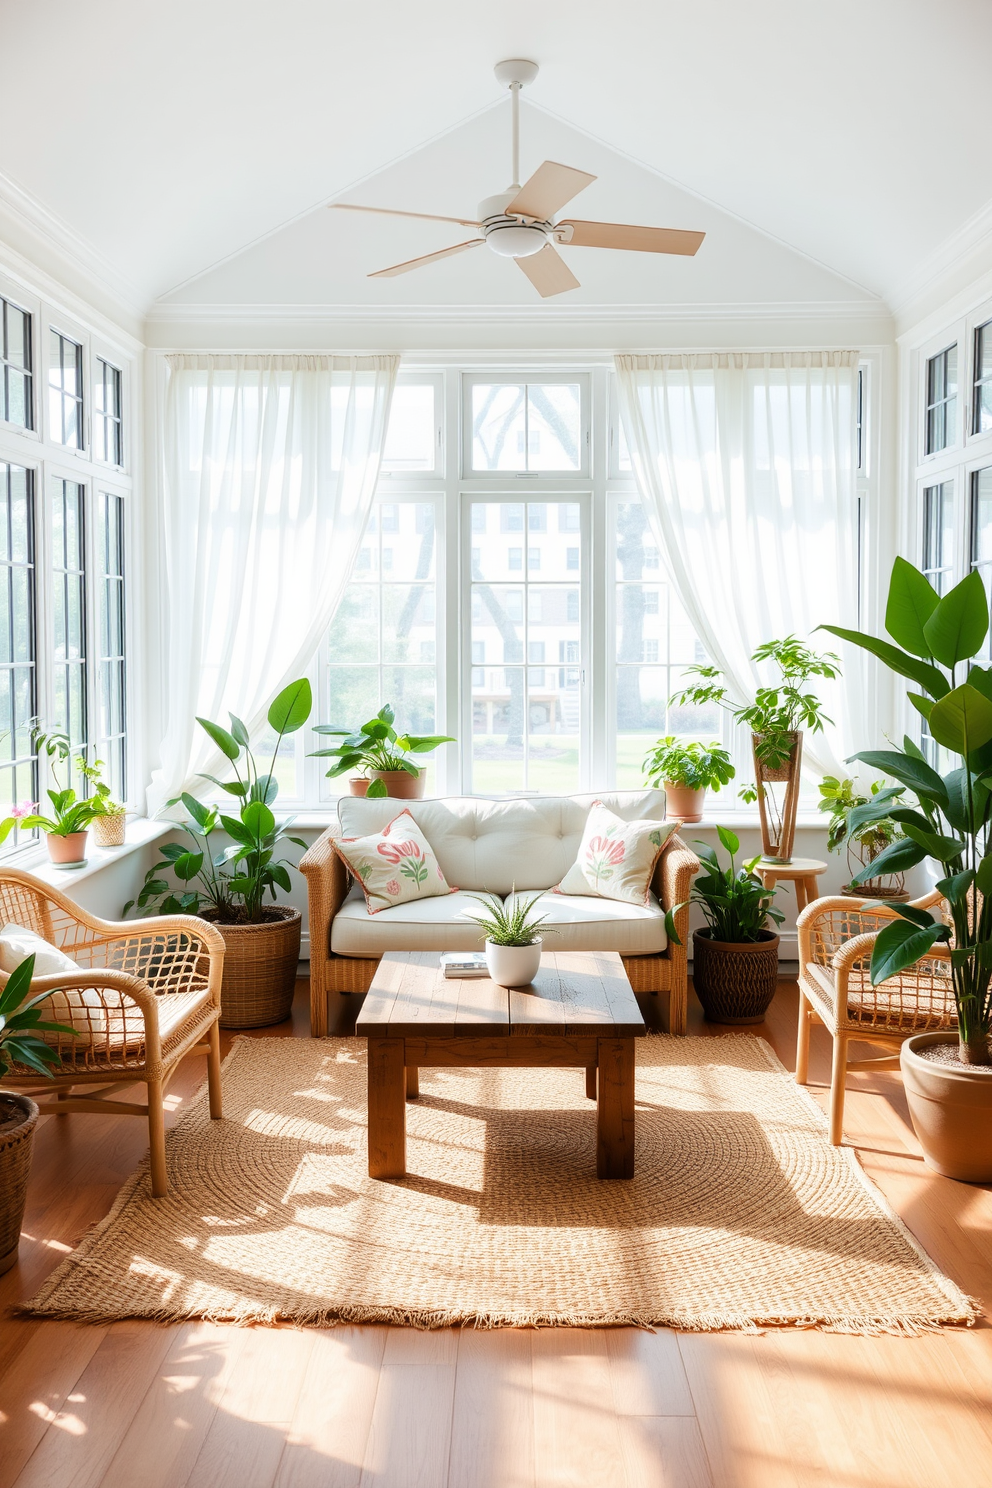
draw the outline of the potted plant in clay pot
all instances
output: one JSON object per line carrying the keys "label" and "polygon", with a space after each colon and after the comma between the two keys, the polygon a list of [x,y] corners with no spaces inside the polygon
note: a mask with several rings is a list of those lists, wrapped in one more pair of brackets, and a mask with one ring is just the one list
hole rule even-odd
{"label": "potted plant in clay pot", "polygon": [[532,910],[543,894],[539,892],[526,900],[518,898],[513,891],[507,904],[495,894],[472,895],[483,907],[484,913],[472,914],[485,934],[485,956],[490,978],[496,984],[507,988],[529,986],[540,969],[543,940],[539,932],[547,916],[532,917]]}
{"label": "potted plant in clay pot", "polygon": [[[88,766],[83,752],[74,750],[67,735],[59,731],[46,732],[34,727],[31,734],[33,747],[48,758],[52,787],[46,791],[52,807],[51,816],[39,813],[29,801],[14,809],[0,825],[0,845],[4,842],[15,825],[25,830],[37,827],[44,833],[51,863],[62,868],[73,869],[84,867],[89,826],[100,812],[98,797],[80,798],[68,782],[74,766],[92,783],[100,780],[101,761]],[[58,768],[61,764],[65,768],[66,788],[59,787]]]}
{"label": "potted plant in clay pot", "polygon": [[[927,732],[953,766],[942,774],[930,764],[919,747],[906,735],[902,750],[864,751],[854,757],[900,783],[850,814],[853,827],[888,817],[898,822],[904,835],[853,879],[853,884],[886,872],[903,872],[929,858],[942,872],[936,886],[949,909],[950,922],[912,904],[892,903],[895,919],[874,936],[869,977],[876,986],[928,955],[947,966],[957,1011],[958,1031],[911,1035],[901,1046],[900,1059],[911,1117],[928,1166],[949,1177],[983,1183],[992,1181],[992,844],[992,667],[978,663],[989,628],[989,609],[982,578],[975,570],[941,598],[923,573],[899,557],[892,571],[884,621],[891,641],[830,625],[823,628],[869,652],[916,685],[906,696],[927,721]],[[899,787],[913,793],[914,804],[898,802]]]}
{"label": "potted plant in clay pot", "polygon": [[342,744],[313,752],[314,757],[331,757],[336,761],[327,772],[327,778],[333,778],[357,769],[363,773],[350,779],[351,794],[406,799],[422,797],[426,774],[411,757],[431,752],[444,743],[456,741],[450,736],[419,736],[408,733],[399,734],[394,727],[395,715],[391,706],[385,705],[375,717],[355,730],[342,729],[327,725],[317,725],[313,732],[342,738]]}
{"label": "potted plant in clay pot", "polygon": [[684,741],[670,735],[659,739],[646,756],[642,768],[650,785],[664,788],[666,795],[666,815],[670,818],[678,817],[686,822],[696,822],[702,819],[706,790],[719,791],[721,785],[727,785],[736,773],[728,752],[716,742],[707,745],[698,741]]}
{"label": "potted plant in clay pot", "polygon": [[[846,847],[849,874],[853,877],[876,860],[883,851],[904,836],[898,824],[888,815],[851,825],[851,815],[859,808],[872,803],[886,787],[882,781],[871,782],[869,796],[862,793],[852,779],[839,780],[826,775],[819,786],[820,800],[819,809],[829,815],[827,846],[829,851],[837,852]],[[908,900],[909,896],[904,886],[905,875],[900,873],[862,879],[859,889],[849,883],[842,888],[842,893],[861,898],[896,899]],[[902,800],[903,788],[899,787],[885,798],[894,803]]]}
{"label": "potted plant in clay pot", "polygon": [[[730,857],[729,868],[723,868],[714,849],[697,841],[698,854],[706,871],[696,879],[689,903],[699,904],[708,925],[694,932],[693,985],[708,1021],[742,1026],[762,1022],[777,986],[779,936],[768,923],[780,924],[785,917],[772,906],[776,890],[766,888],[753,870],[759,858],[752,858],[737,869],[735,857],[741,846],[738,837],[729,829],[717,826],[718,838]],[[665,919],[668,925],[676,910]]]}
{"label": "potted plant in clay pot", "polygon": [[[231,765],[233,782],[203,776],[237,802],[228,813],[185,792],[167,805],[183,805],[188,817],[181,825],[190,841],[160,846],[161,860],[149,870],[137,899],[124,906],[125,916],[135,902],[141,911],[153,904],[160,914],[194,913],[216,925],[225,939],[221,1026],[232,1028],[267,1026],[290,1016],[300,949],[301,915],[297,908],[275,904],[277,888],[290,892],[292,861],[275,855],[284,840],[305,849],[307,843],[286,833],[292,818],[278,822],[271,808],[279,792],[275,769],[282,738],[300,729],[308,720],[313,702],[309,683],[304,678],[287,686],[272,703],[266,717],[276,739],[268,769],[260,772],[250,745],[248,729],[232,714],[230,731],[206,719],[196,719]],[[230,844],[215,854],[212,840],[217,833],[226,833]],[[165,875],[171,874],[181,887],[174,886]]]}
{"label": "potted plant in clay pot", "polygon": [[[0,1088],[0,1275],[16,1264],[25,1205],[34,1131],[39,1115],[38,1105],[26,1095]],[[47,1077],[62,1063],[59,1054],[38,1035],[47,1032],[78,1037],[77,1031],[65,1025],[43,1022],[39,1005],[56,989],[50,989],[32,997],[29,990],[36,960],[32,953],[11,972],[0,992],[0,1083],[14,1064],[31,1069]]]}
{"label": "potted plant in clay pot", "polygon": [[[669,704],[705,706],[715,704],[728,710],[735,722],[751,730],[755,782],[742,788],[739,795],[746,802],[758,802],[764,861],[781,864],[791,863],[800,785],[803,731],[818,732],[830,721],[817,695],[806,687],[811,677],[838,678],[839,658],[831,652],[820,656],[792,636],[761,644],[751,655],[755,664],[772,663],[780,674],[775,684],[757,689],[753,703],[738,705],[727,696],[727,687],[718,668],[708,664],[685,669],[702,679],[671,698]],[[769,786],[784,785],[781,801]]]}

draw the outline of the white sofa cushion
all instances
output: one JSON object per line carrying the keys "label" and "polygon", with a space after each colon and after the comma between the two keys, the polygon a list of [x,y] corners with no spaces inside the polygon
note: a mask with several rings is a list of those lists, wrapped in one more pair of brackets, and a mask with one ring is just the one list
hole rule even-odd
{"label": "white sofa cushion", "polygon": [[597,896],[639,905],[646,904],[655,866],[666,841],[676,830],[677,821],[661,823],[650,819],[628,823],[597,801],[590,810],[576,860],[555,890],[567,895]]}
{"label": "white sofa cushion", "polygon": [[[412,800],[406,804],[431,845],[448,882],[464,890],[493,892],[504,896],[525,883],[546,890],[559,883],[576,859],[588,813],[597,800],[624,820],[665,819],[665,792],[650,789],[641,791],[597,793],[576,796],[491,799],[477,797]],[[344,836],[364,836],[382,829],[396,813],[395,800],[344,796],[338,801],[338,816]]]}
{"label": "white sofa cushion", "polygon": [[[465,891],[386,909],[369,916],[361,891],[355,885],[332,920],[331,951],[342,956],[376,957],[389,950],[481,950],[483,941],[482,932],[470,923],[469,917],[482,911],[478,901]],[[535,914],[547,914],[549,925],[560,931],[544,940],[546,950],[612,950],[630,955],[658,954],[667,947],[663,912],[653,894],[645,907],[589,896],[572,896],[544,892],[535,907]],[[521,896],[530,898],[537,890]]]}

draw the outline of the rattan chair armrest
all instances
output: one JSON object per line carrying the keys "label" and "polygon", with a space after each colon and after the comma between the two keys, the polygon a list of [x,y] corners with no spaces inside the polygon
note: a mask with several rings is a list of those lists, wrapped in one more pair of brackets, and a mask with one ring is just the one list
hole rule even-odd
{"label": "rattan chair armrest", "polygon": [[[693,874],[698,872],[701,865],[698,858],[676,833],[666,843],[655,872],[652,887],[663,909],[667,910],[689,899]],[[682,918],[687,931],[688,919],[688,910],[684,910],[676,919],[676,926]]]}
{"label": "rattan chair armrest", "polygon": [[321,963],[329,953],[331,923],[348,891],[348,875],[344,865],[331,844],[335,831],[329,827],[313,844],[299,861],[299,868],[307,880],[308,890],[311,963]]}
{"label": "rattan chair armrest", "polygon": [[[839,973],[848,971],[859,961],[868,957],[882,929],[863,933],[847,941],[831,958],[831,966]],[[919,960],[937,960],[950,961],[951,953],[949,946],[939,944],[930,948]],[[911,975],[912,967],[906,969]]]}
{"label": "rattan chair armrest", "polygon": [[[31,982],[31,997],[46,991],[62,991],[111,989],[124,994],[139,1007],[147,1023],[153,1022],[157,1029],[158,1021],[158,998],[145,982],[124,972],[108,968],[96,969],[34,977]],[[5,985],[9,974],[0,972],[0,986]],[[106,1003],[107,1010],[114,1011],[114,1003]]]}

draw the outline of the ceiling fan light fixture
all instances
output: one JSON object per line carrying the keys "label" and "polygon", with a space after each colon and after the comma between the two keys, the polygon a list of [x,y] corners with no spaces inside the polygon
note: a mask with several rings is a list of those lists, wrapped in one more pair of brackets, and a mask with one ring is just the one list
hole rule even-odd
{"label": "ceiling fan light fixture", "polygon": [[479,224],[489,247],[499,256],[510,258],[528,257],[539,252],[549,240],[552,230],[551,222],[525,222],[517,215],[507,215],[505,208],[517,194],[516,188],[480,201],[478,210]]}

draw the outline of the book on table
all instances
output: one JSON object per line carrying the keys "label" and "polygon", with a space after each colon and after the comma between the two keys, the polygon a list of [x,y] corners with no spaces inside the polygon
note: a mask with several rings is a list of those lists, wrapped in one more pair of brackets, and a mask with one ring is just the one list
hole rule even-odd
{"label": "book on table", "polygon": [[450,978],[487,977],[489,973],[484,952],[460,952],[450,951],[441,953],[440,964],[445,977]]}

